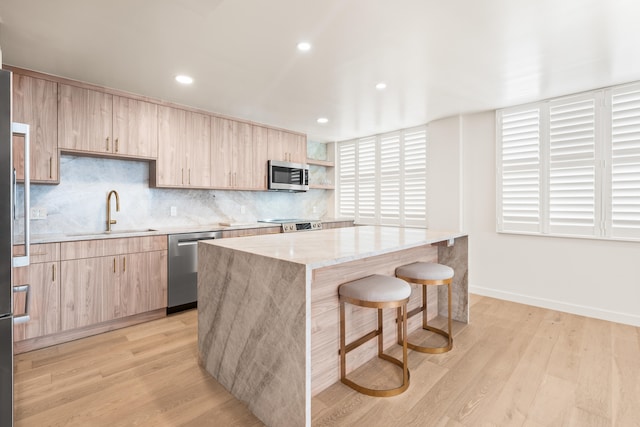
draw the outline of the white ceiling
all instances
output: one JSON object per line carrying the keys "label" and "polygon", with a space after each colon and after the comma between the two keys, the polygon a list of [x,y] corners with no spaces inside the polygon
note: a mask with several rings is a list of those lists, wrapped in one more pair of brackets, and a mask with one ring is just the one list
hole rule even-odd
{"label": "white ceiling", "polygon": [[[146,95],[254,121],[304,132],[317,141],[341,140],[417,125],[455,114],[486,110],[640,79],[640,0],[163,0],[2,0],[0,7],[0,42],[4,63]],[[196,79],[191,87],[179,86],[172,78],[182,72]],[[303,39],[314,45],[308,53],[298,53],[295,45]],[[325,126],[315,123],[321,115],[331,120]],[[388,88],[379,92],[374,86],[383,80]]]}

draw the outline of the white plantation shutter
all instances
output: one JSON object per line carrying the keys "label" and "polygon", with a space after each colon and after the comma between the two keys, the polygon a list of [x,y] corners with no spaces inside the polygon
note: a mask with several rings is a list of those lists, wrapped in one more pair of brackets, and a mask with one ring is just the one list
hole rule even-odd
{"label": "white plantation shutter", "polygon": [[380,139],[380,165],[379,169],[380,177],[380,224],[385,225],[396,225],[400,224],[401,201],[401,157],[400,132],[384,135]]}
{"label": "white plantation shutter", "polygon": [[377,187],[376,182],[377,175],[376,171],[377,163],[377,150],[375,137],[362,138],[358,142],[358,214],[356,218],[358,222],[365,224],[376,224]]}
{"label": "white plantation shutter", "polygon": [[425,126],[343,142],[337,144],[338,166],[337,199],[339,216],[353,217],[361,224],[403,225],[426,227],[427,223],[426,195],[427,191],[426,172],[427,144]]}
{"label": "white plantation shutter", "polygon": [[403,131],[404,153],[404,225],[425,226],[427,220],[426,201],[427,181],[426,174],[427,152],[426,127],[415,128]]}
{"label": "white plantation shutter", "polygon": [[613,237],[627,236],[640,237],[640,84],[617,88],[611,91],[611,134],[610,175],[611,185],[609,226]]}
{"label": "white plantation shutter", "polygon": [[498,114],[498,139],[500,143],[498,147],[498,231],[541,231],[541,200],[540,196],[541,172],[540,135],[541,130],[540,107],[525,107]]}
{"label": "white plantation shutter", "polygon": [[497,231],[609,239],[640,240],[640,82],[497,111]]}
{"label": "white plantation shutter", "polygon": [[599,234],[599,216],[600,210],[596,203],[596,160],[600,160],[596,157],[596,100],[593,94],[556,101],[549,103],[549,175],[548,188],[549,212],[549,232],[561,234],[566,233],[589,236]]}
{"label": "white plantation shutter", "polygon": [[338,217],[355,218],[356,212],[356,142],[346,142],[337,145],[337,164],[338,168],[337,172],[337,176],[339,184],[337,197],[338,201]]}

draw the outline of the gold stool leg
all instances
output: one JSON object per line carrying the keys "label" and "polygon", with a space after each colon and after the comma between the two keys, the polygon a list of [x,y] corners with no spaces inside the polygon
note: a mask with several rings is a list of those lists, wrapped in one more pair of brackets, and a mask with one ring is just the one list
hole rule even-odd
{"label": "gold stool leg", "polygon": [[448,288],[448,327],[449,351],[452,347],[453,342],[452,335],[452,293],[451,282],[447,284]]}
{"label": "gold stool leg", "polygon": [[[378,329],[347,345],[345,335],[345,304],[342,300],[340,303],[340,344],[341,382],[359,392],[370,396],[379,397],[387,397],[399,395],[405,391],[409,387],[410,379],[410,373],[408,369],[407,354],[407,342],[403,339],[403,359],[402,361],[383,352],[383,311],[380,307],[378,310]],[[378,357],[400,367],[403,371],[403,382],[399,387],[388,389],[374,389],[362,386],[346,378],[346,353],[356,348],[376,335],[378,335]],[[405,311],[399,314],[403,320],[401,330],[406,337],[407,329],[406,302],[397,309]]]}
{"label": "gold stool leg", "polygon": [[[440,335],[447,339],[447,345],[440,347],[429,347],[421,346],[407,342],[408,348],[419,352],[433,354],[438,354],[450,351],[453,345],[452,332],[452,312],[451,307],[452,303],[451,292],[451,280],[449,280],[445,283],[432,283],[431,285],[441,285],[446,284],[448,288],[448,332],[438,328],[428,325],[428,317],[427,304],[428,306],[427,286],[430,284],[413,281],[413,283],[421,284],[423,288],[422,303],[422,307],[417,308],[408,313],[405,311],[406,317],[410,318],[414,315],[422,311],[422,327],[423,329]],[[398,314],[398,330],[400,330],[400,317]],[[407,278],[402,279],[412,282]],[[399,339],[398,344],[403,344]],[[408,342],[408,338],[404,340]],[[404,336],[406,338],[406,332]]]}
{"label": "gold stool leg", "polygon": [[342,300],[340,303],[340,377],[343,382],[346,377],[346,348],[345,325],[345,304]]}

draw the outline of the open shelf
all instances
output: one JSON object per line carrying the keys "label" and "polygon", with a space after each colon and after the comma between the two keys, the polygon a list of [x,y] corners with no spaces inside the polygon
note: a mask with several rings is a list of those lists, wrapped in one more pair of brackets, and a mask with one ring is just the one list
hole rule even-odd
{"label": "open shelf", "polygon": [[334,167],[335,165],[333,161],[320,160],[316,159],[311,159],[307,158],[307,164],[312,165],[328,167]]}
{"label": "open shelf", "polygon": [[335,186],[330,184],[326,185],[316,184],[310,184],[309,187],[311,189],[317,189],[334,190],[335,188]]}

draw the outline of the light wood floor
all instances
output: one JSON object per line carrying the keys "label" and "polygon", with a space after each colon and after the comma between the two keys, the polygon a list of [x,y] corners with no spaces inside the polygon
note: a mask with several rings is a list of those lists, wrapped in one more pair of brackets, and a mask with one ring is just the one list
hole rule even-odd
{"label": "light wood floor", "polygon": [[[373,398],[359,394],[340,384],[335,384],[312,400],[313,426],[640,426],[640,328],[622,325],[473,295],[471,303],[471,325],[456,325],[453,351],[440,355],[427,355],[410,352],[411,386],[405,394],[390,398]],[[16,427],[73,426],[247,426],[262,425],[243,405],[198,367],[196,345],[196,311],[190,311],[152,322],[53,347],[16,356]],[[370,384],[379,384],[397,373],[374,361],[352,374],[365,382],[377,376]]]}

